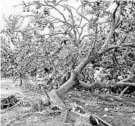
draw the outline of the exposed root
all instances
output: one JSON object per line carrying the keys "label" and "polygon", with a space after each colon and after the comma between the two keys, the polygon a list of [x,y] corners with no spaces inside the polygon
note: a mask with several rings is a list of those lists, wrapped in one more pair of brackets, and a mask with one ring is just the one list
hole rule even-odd
{"label": "exposed root", "polygon": [[100,121],[98,122],[102,122],[104,125],[109,126],[113,126],[111,125],[99,117],[93,114],[90,116],[92,116],[98,119]]}
{"label": "exposed root", "polygon": [[2,112],[1,110],[1,114],[11,110],[12,109],[22,104],[22,103],[25,98],[29,100],[33,103],[34,102],[27,97],[22,97],[24,98],[20,99],[18,103],[11,107],[3,110]]}
{"label": "exposed root", "polygon": [[123,95],[127,90],[130,86],[126,86],[128,87],[125,87],[123,91],[120,93],[119,97],[121,98]]}
{"label": "exposed root", "polygon": [[107,84],[100,83],[88,84],[82,81],[79,81],[79,86],[81,86],[88,89],[102,88],[112,88],[126,86],[135,86],[135,83],[125,82],[122,81],[118,82],[111,82]]}
{"label": "exposed root", "polygon": [[52,90],[49,94],[50,101],[52,106],[56,106],[61,109],[65,109],[65,105],[62,100],[63,99],[60,99],[56,92],[56,90]]}

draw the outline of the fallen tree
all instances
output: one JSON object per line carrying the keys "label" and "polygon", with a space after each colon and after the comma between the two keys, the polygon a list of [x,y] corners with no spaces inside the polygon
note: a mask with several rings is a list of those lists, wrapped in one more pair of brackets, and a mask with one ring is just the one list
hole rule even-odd
{"label": "fallen tree", "polygon": [[[110,13],[111,17],[110,29],[107,37],[106,40],[99,51],[97,51],[95,45],[96,45],[96,41],[93,43],[95,43],[91,49],[90,49],[88,54],[85,59],[81,62],[72,70],[71,71],[70,78],[57,89],[50,92],[50,97],[49,97],[51,101],[55,101],[55,103],[57,102],[56,99],[60,99],[58,101],[63,98],[63,97],[73,86],[78,85],[91,89],[96,88],[103,88],[119,86],[124,86],[122,85],[129,86],[134,86],[134,83],[124,82],[119,82],[108,84],[95,83],[93,84],[86,84],[85,82],[78,80],[78,76],[80,72],[84,69],[87,64],[91,64],[94,65],[98,60],[101,57],[106,53],[107,53],[112,50],[116,50],[131,46],[130,47],[134,48],[135,46],[132,44],[122,44],[125,40],[127,36],[119,40],[118,41],[116,45],[109,47],[111,40],[114,35],[115,31],[118,27],[121,22],[120,21],[120,17],[122,13],[122,2],[119,2],[121,1],[113,3],[116,5],[114,10]],[[55,10],[63,17],[64,21],[60,20],[62,19],[54,18],[53,16],[54,20],[57,20],[62,23],[70,26],[72,25],[72,29],[75,36],[74,44],[77,46],[78,41],[82,41],[80,39],[80,37],[83,31],[83,28],[79,36],[79,38],[77,38],[76,31],[75,32],[76,28],[74,25],[74,20],[73,18],[72,11],[66,6],[61,6],[63,7],[71,14],[71,18],[73,22],[72,22],[73,24],[69,24],[66,19],[63,13],[62,13],[55,7],[46,2],[45,1],[45,5],[44,5],[39,2],[38,5],[48,6],[49,7],[54,9]],[[81,14],[77,12],[78,15],[82,18],[83,18],[90,23],[86,17],[85,17]],[[70,37],[72,36],[71,33],[68,33]],[[54,99],[55,95],[57,95],[56,98],[55,97]],[[66,42],[63,43],[66,44]],[[48,14],[47,11],[46,13]],[[84,35],[83,38],[85,37]],[[96,32],[95,34],[97,34]],[[51,100],[52,99],[54,100]]]}
{"label": "fallen tree", "polygon": [[[127,6],[127,4],[118,0],[113,2],[114,7],[112,11],[107,11],[107,9],[100,8],[102,4],[108,8],[108,5],[102,3],[94,2],[94,4],[88,1],[82,2],[80,6],[77,9],[69,5],[61,4],[62,1],[57,2],[53,3],[44,1],[45,2],[35,1],[28,4],[23,2],[24,11],[30,12],[30,6],[36,6],[36,10],[31,10],[32,14],[23,16],[15,17],[15,22],[21,19],[21,23],[23,23],[24,19],[30,17],[30,23],[34,24],[34,27],[31,27],[28,23],[28,27],[20,30],[16,25],[14,25],[14,28],[9,27],[12,33],[12,37],[8,28],[6,33],[12,38],[11,39],[18,33],[23,39],[20,38],[19,45],[17,53],[12,50],[14,57],[10,59],[10,63],[15,69],[18,73],[24,74],[28,73],[32,75],[36,73],[38,68],[43,64],[44,73],[49,77],[49,73],[53,67],[53,78],[49,81],[56,80],[55,75],[59,68],[60,67],[54,68],[63,63],[59,64],[63,55],[60,58],[59,53],[65,53],[65,54],[69,51],[69,55],[66,55],[66,58],[72,56],[70,61],[71,63],[69,67],[71,73],[69,78],[55,90],[51,91],[49,94],[44,91],[44,95],[47,95],[48,99],[51,101],[57,102],[57,98],[60,101],[66,93],[75,85],[79,85],[89,89],[122,86],[135,86],[134,82],[132,83],[129,81],[112,82],[105,84],[95,82],[94,84],[88,84],[80,80],[78,76],[83,69],[89,64],[94,67],[94,66],[99,60],[103,60],[104,55],[112,53],[113,55],[113,63],[120,67],[117,57],[115,53],[121,51],[119,55],[122,55],[120,60],[123,59],[128,61],[126,54],[121,54],[121,52],[127,48],[135,48],[135,44],[131,42],[125,42],[128,37],[127,33],[132,32],[132,28],[130,28],[130,24],[124,29],[123,23],[124,17],[123,15],[124,11],[123,6]],[[91,7],[96,18],[88,18],[85,14],[87,11],[85,7],[87,5]],[[85,48],[88,46],[85,57],[81,54],[82,56],[79,60],[76,58],[83,49],[79,47],[86,43]],[[108,19],[104,22],[100,22],[99,19],[101,14],[99,13],[98,8],[103,12],[104,16],[107,15]],[[93,33],[89,33],[85,35],[84,28],[91,29]],[[51,13],[52,9],[61,16],[61,18],[57,17]],[[69,18],[67,18],[61,9],[63,9],[67,11],[69,15]],[[51,32],[41,34],[42,29],[45,33],[46,26]],[[26,83],[31,83],[32,85],[36,85],[30,78]],[[134,60],[134,55],[129,51],[130,56],[128,56]],[[75,16],[78,16],[80,19],[77,25]],[[17,46],[19,41],[13,40]],[[72,54],[75,50],[78,55]],[[98,33],[102,35],[98,38]],[[5,55],[4,49],[6,48],[6,43],[3,51]],[[69,50],[67,52],[64,52],[65,49]],[[83,19],[85,23],[83,25],[82,21]],[[103,27],[102,23],[107,25]],[[87,44],[87,41],[90,41],[90,44]],[[59,22],[61,26],[57,26]],[[48,68],[50,64],[51,64],[51,68]],[[76,15],[73,14],[73,9]],[[10,16],[9,21],[12,20]],[[16,23],[12,22],[11,25]],[[9,24],[8,20],[6,24]],[[79,61],[76,63],[76,59]],[[22,77],[24,81],[26,79]],[[19,27],[21,25],[19,22]],[[119,33],[120,31],[123,31],[119,34]],[[68,49],[69,45],[71,47]],[[64,67],[69,64],[64,65]],[[38,65],[36,64],[38,61]]]}
{"label": "fallen tree", "polygon": [[114,11],[112,15],[113,15],[112,19],[111,28],[107,38],[105,42],[101,48],[100,51],[96,52],[94,46],[92,49],[89,53],[87,57],[86,56],[85,60],[80,63],[71,73],[71,75],[68,81],[64,83],[61,87],[58,87],[60,88],[56,90],[58,96],[61,98],[68,92],[68,90],[76,84],[75,81],[78,75],[85,66],[89,63],[93,64],[99,57],[103,52],[105,53],[104,51],[107,47],[108,46],[113,35],[118,22],[119,22],[119,18],[120,14],[119,15],[116,19],[115,14],[117,10],[120,5],[121,4],[117,4],[117,6]]}

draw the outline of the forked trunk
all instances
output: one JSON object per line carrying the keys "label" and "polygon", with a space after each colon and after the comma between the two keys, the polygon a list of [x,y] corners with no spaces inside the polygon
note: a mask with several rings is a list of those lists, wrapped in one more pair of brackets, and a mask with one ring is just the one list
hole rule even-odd
{"label": "forked trunk", "polygon": [[94,60],[99,56],[95,55],[94,54],[94,50],[91,50],[93,51],[89,54],[91,55],[89,56],[76,67],[75,70],[72,71],[71,74],[70,78],[61,86],[60,85],[59,89],[56,90],[58,96],[61,98],[69,91],[69,89],[73,87],[76,83],[75,81],[78,75],[81,71],[88,63],[93,61]]}
{"label": "forked trunk", "polygon": [[90,62],[93,64],[93,60],[94,62],[96,58],[97,59],[100,55],[101,54],[102,54],[109,44],[112,37],[114,33],[115,29],[115,24],[116,26],[115,21],[115,19],[113,19],[111,27],[111,29],[107,38],[105,42],[99,52],[95,52],[94,48],[90,51],[86,59],[79,64],[71,74],[71,76],[68,81],[64,83],[61,87],[58,87],[60,88],[56,91],[58,96],[59,96],[61,99],[63,95],[67,93],[69,89],[75,85],[75,80],[77,76],[86,65]]}

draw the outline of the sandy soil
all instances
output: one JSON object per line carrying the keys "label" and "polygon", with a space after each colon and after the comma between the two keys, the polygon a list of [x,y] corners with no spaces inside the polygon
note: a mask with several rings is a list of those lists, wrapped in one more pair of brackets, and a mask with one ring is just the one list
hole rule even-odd
{"label": "sandy soil", "polygon": [[[89,112],[97,115],[104,120],[109,123],[113,126],[135,126],[135,106],[131,106],[123,104],[120,103],[116,101],[112,103],[93,97],[87,92],[78,91],[74,93],[72,91],[70,98],[68,97],[69,96],[65,97],[64,101],[69,104],[70,103],[75,103],[80,105],[84,108]],[[15,125],[22,126],[38,126],[42,124],[42,126],[45,126],[48,123],[53,121],[54,115],[50,115],[49,117],[45,117],[42,115],[35,115],[33,114],[29,116],[24,118],[21,120],[16,121],[16,125],[14,121],[13,121],[12,126],[17,126]],[[15,82],[14,83],[12,79],[2,79],[1,82],[1,95],[2,97],[6,97],[10,95],[11,94],[19,93],[23,94],[22,90],[19,87],[19,81]],[[2,122],[1,121],[1,126],[7,126],[6,124],[10,121],[16,119],[20,116],[25,115],[26,110],[27,111],[26,107],[18,107],[20,106],[16,107],[16,108],[6,112],[6,113],[1,114],[1,118]],[[70,122],[71,124],[71,126],[73,126],[72,124],[73,120],[77,120],[78,119],[74,116],[71,116],[72,118],[71,122],[68,118],[68,126],[70,126]],[[55,126],[54,122],[53,124],[48,125],[50,126]],[[51,119],[53,120],[49,121],[51,117]],[[87,106],[84,105],[87,103]],[[78,126],[82,126],[84,125],[80,125]],[[58,122],[57,119],[56,122]],[[79,100],[74,100],[77,99]]]}
{"label": "sandy soil", "polygon": [[22,93],[22,90],[20,89],[18,85],[19,85],[19,81],[13,82],[13,80],[11,79],[1,79],[1,97],[6,97],[12,94],[19,93],[23,94]]}

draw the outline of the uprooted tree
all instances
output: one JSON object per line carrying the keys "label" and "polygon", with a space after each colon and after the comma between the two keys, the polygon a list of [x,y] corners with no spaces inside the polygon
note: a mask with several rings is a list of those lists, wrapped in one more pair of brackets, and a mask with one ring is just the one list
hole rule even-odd
{"label": "uprooted tree", "polygon": [[[46,73],[52,72],[51,83],[53,79],[55,84],[57,81],[57,75],[61,72],[61,76],[70,72],[70,76],[63,83],[58,85],[55,91],[59,98],[62,98],[73,86],[78,85],[82,86],[89,89],[116,86],[127,86],[125,90],[130,86],[135,86],[134,73],[135,75],[135,44],[134,40],[135,20],[134,21],[135,9],[134,2],[128,1],[92,1],[92,2],[88,0],[76,1],[76,7],[68,4],[67,1],[63,0],[57,1],[54,0],[50,1],[36,1],[25,3],[25,2],[17,6],[22,6],[23,10],[23,15],[12,15],[7,19],[6,17],[7,26],[2,32],[2,54],[5,59],[1,61],[3,61],[3,68],[7,66],[12,69],[13,75],[17,76],[21,78],[21,83],[26,74],[34,75],[39,69],[43,68]],[[90,83],[86,83],[80,79],[80,75],[84,68],[89,65],[93,69],[96,67],[102,67],[110,72],[110,78],[108,82],[94,81]],[[130,77],[123,77],[117,82],[119,76],[115,73],[120,73],[120,78],[122,75],[122,73]],[[10,49],[12,45],[15,49]],[[10,42],[10,48],[8,45]]]}

